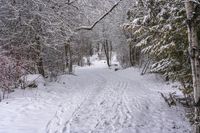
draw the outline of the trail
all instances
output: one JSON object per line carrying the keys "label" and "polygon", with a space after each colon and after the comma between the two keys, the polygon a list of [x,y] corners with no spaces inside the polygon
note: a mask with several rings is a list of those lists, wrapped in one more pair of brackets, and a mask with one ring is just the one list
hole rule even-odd
{"label": "trail", "polygon": [[[142,77],[139,76],[139,73],[135,73],[136,78],[132,79],[127,78],[120,73],[105,69],[93,69],[84,71],[87,79],[95,79],[96,83],[94,84],[90,94],[72,114],[69,119],[64,120],[63,124],[60,128],[60,130],[49,132],[50,133],[54,133],[58,132],[63,133],[175,133],[179,132],[184,133],[190,133],[189,128],[184,126],[186,125],[182,123],[181,117],[177,117],[178,114],[176,108],[169,108],[160,96],[158,92],[147,87],[147,81],[143,81]],[[55,125],[47,128],[55,129]],[[91,77],[85,73],[92,73]],[[62,115],[58,117],[63,118]],[[90,84],[90,81],[87,82]]]}
{"label": "trail", "polygon": [[[172,87],[156,77],[155,75],[151,75],[141,76],[138,69],[130,69],[118,71],[116,72],[104,67],[88,67],[77,69],[76,76],[62,75],[64,76],[59,77],[58,82],[48,83],[45,89],[37,89],[37,96],[35,91],[28,91],[22,94],[19,90],[19,97],[14,97],[4,102],[0,103],[0,116],[2,119],[0,122],[0,133],[191,133],[191,128],[189,122],[186,120],[183,108],[179,106],[169,108],[168,106],[160,96],[159,91],[164,93],[173,88]],[[7,111],[9,114],[5,115]]]}

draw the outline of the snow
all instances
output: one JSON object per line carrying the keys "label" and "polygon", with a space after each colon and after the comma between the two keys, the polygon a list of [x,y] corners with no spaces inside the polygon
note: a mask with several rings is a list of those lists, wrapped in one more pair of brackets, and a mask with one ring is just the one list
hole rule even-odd
{"label": "snow", "polygon": [[25,75],[20,78],[26,85],[29,85],[35,83],[37,85],[41,85],[42,87],[45,83],[45,81],[42,75],[38,74],[27,74],[29,75]]}
{"label": "snow", "polygon": [[191,133],[191,128],[190,123],[186,120],[184,109],[179,105],[169,108],[162,98],[159,93],[161,92],[166,94],[170,91],[181,93],[174,88],[174,84],[164,82],[159,76],[152,74],[141,76],[139,69],[133,68],[122,70],[116,72],[111,69],[108,69],[104,60],[99,61],[95,60],[91,63],[94,65],[76,69],[75,75],[65,75],[58,77],[58,82],[47,82],[45,87],[35,89],[17,90],[9,96],[9,98],[0,103],[0,133],[101,133],[180,133]]}

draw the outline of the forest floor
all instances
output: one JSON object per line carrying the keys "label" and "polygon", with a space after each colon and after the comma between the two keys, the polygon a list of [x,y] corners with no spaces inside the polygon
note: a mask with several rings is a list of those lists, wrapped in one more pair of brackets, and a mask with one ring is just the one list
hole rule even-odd
{"label": "forest floor", "polygon": [[57,82],[47,82],[46,86],[35,89],[17,90],[9,96],[9,98],[0,103],[0,133],[191,133],[191,127],[185,116],[184,108],[180,105],[169,107],[160,95],[160,91],[165,94],[176,91],[179,94],[176,83],[165,83],[158,75],[150,74],[141,76],[139,70],[140,69],[132,68],[116,71],[106,68],[104,61],[96,61],[93,66],[76,69],[76,75],[64,75],[59,77]]}

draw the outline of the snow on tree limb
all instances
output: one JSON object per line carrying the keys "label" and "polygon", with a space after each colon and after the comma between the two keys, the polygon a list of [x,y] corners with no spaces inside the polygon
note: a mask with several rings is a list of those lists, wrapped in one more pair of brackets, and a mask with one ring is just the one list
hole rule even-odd
{"label": "snow on tree limb", "polygon": [[76,2],[78,0],[74,0],[72,1],[68,0],[67,3],[69,5],[70,5]]}
{"label": "snow on tree limb", "polygon": [[96,21],[90,26],[82,26],[76,29],[76,31],[85,30],[91,30],[102,20],[116,8],[122,0],[120,0],[114,5],[113,5],[111,9],[104,14]]}
{"label": "snow on tree limb", "polygon": [[199,0],[190,0],[188,1],[193,2],[197,4],[200,4]]}

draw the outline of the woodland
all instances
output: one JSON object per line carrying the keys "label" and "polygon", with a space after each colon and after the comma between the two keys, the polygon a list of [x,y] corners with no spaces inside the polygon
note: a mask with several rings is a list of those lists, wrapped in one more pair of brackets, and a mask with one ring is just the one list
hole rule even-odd
{"label": "woodland", "polygon": [[[93,74],[94,71],[88,72],[87,67],[93,66],[95,60],[105,61],[106,68],[111,69],[115,72],[122,71],[132,68],[139,69],[139,73],[141,77],[151,74],[159,75],[166,82],[174,82],[179,84],[177,90],[181,92],[182,97],[178,97],[172,92],[166,94],[162,92],[157,94],[161,101],[170,106],[180,106],[186,110],[189,115],[185,117],[189,122],[193,130],[191,131],[185,131],[185,133],[200,133],[200,34],[200,0],[100,0],[0,0],[0,111],[4,107],[1,103],[6,102],[15,94],[16,90],[22,91],[38,87],[36,83],[28,83],[24,80],[27,76],[40,75],[43,80],[50,83],[55,82],[64,75],[71,76],[75,76],[79,75],[79,70]],[[151,132],[159,133],[163,131],[163,133],[174,133],[174,131],[156,130]],[[105,76],[104,71],[99,71],[95,69],[95,73]],[[117,133],[122,131],[115,128],[112,132]],[[71,78],[62,83],[67,85]],[[116,57],[117,63],[113,63],[113,57]],[[93,80],[88,76],[88,82]],[[74,86],[79,83],[78,78]],[[102,132],[109,132],[108,128]],[[111,80],[104,77],[107,82]],[[100,132],[100,129],[92,132]],[[138,82],[144,82],[139,80],[138,75]],[[2,126],[0,123],[0,132]],[[51,130],[45,131],[51,133]],[[63,133],[68,130],[62,130]],[[11,131],[7,133],[15,133]],[[91,59],[95,56],[94,60]],[[179,133],[177,129],[176,133]]]}

